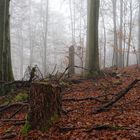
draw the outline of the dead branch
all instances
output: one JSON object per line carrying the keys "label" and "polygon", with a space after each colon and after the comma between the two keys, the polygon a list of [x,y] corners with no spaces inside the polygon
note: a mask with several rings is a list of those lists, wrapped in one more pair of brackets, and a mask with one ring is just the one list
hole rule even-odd
{"label": "dead branch", "polygon": [[86,132],[92,132],[94,130],[99,130],[97,131],[104,130],[124,130],[125,128],[125,130],[128,128],[124,127],[120,126],[122,127],[119,126],[114,126],[106,124],[101,124],[103,125],[97,125],[90,128],[85,131]]}
{"label": "dead branch", "polygon": [[19,81],[13,81],[0,83],[1,85],[8,86],[21,84],[26,84],[30,82],[28,81],[23,81],[17,80]]}
{"label": "dead branch", "polygon": [[64,99],[61,101],[70,102],[68,101],[77,102],[89,100],[94,100],[99,102],[103,102],[102,101],[95,97],[86,97],[88,98],[75,99],[76,98]]}
{"label": "dead branch", "polygon": [[0,121],[5,122],[16,122],[27,121],[24,119],[21,120],[17,119],[0,119]]}
{"label": "dead branch", "polygon": [[4,108],[0,109],[0,112],[2,112],[12,107],[17,106],[28,106],[30,104],[26,103],[18,102],[19,103],[15,103],[5,106]]}
{"label": "dead branch", "polygon": [[61,133],[65,133],[71,131],[79,130],[83,129],[87,129],[84,127],[58,127],[58,128],[60,132]]}
{"label": "dead branch", "polygon": [[16,137],[16,133],[11,133],[9,134],[10,133],[3,135],[5,136],[0,137],[0,139],[11,139],[15,137]]}
{"label": "dead branch", "polygon": [[13,117],[23,109],[24,106],[25,108],[25,105],[22,105],[19,109],[10,116],[9,119],[13,118]]}
{"label": "dead branch", "polygon": [[120,130],[124,130],[129,129],[127,127],[119,126],[114,126],[106,124],[101,124],[103,125],[96,125],[92,127],[90,126],[92,128],[86,127],[58,127],[59,131],[61,132],[65,132],[78,130],[85,129],[84,132],[92,132],[94,130],[100,131],[103,130],[114,130],[115,131]]}
{"label": "dead branch", "polygon": [[[72,66],[70,66],[66,67],[66,68],[62,74],[58,79],[58,81],[60,81],[67,71],[67,70],[71,68]],[[72,67],[83,69],[85,70],[89,70],[88,69],[83,67],[78,66],[74,66]]]}
{"label": "dead branch", "polygon": [[113,98],[107,103],[106,103],[97,109],[92,112],[95,114],[100,113],[106,110],[118,101],[128,93],[134,86],[136,84],[140,81],[140,79],[136,79],[129,85],[128,86],[128,87],[122,90],[113,96]]}

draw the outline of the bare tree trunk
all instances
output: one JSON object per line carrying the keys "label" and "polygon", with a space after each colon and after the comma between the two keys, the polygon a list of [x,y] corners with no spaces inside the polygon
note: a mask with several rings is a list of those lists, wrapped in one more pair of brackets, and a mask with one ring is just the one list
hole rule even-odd
{"label": "bare tree trunk", "polygon": [[47,50],[48,36],[48,25],[49,11],[49,0],[47,0],[46,13],[45,27],[44,30],[45,30],[43,42],[44,44],[44,57],[43,55],[44,59],[43,61],[44,69],[44,76],[46,76],[47,72]]}
{"label": "bare tree trunk", "polygon": [[70,11],[71,25],[72,39],[72,45],[75,45],[75,37],[74,34],[75,36],[74,29],[74,25],[75,27],[74,22],[74,18],[72,10],[72,2],[73,1],[69,0],[69,5]]}
{"label": "bare tree trunk", "polygon": [[32,4],[31,0],[29,0],[29,40],[30,50],[30,54],[29,63],[31,67],[33,64],[33,35],[32,30],[31,27],[32,29],[31,24],[31,10],[32,6],[31,8]]}
{"label": "bare tree trunk", "polygon": [[103,48],[104,52],[104,56],[103,59],[104,57],[103,64],[104,69],[106,66],[106,41],[107,43],[106,35],[106,31],[105,18],[102,10],[101,14],[102,18],[103,29],[104,43]]}
{"label": "bare tree trunk", "polygon": [[13,80],[13,76],[11,60],[11,56],[10,39],[10,21],[9,16],[10,18],[9,13],[9,0],[1,0],[0,3],[0,80],[7,81]]}
{"label": "bare tree trunk", "polygon": [[99,57],[98,40],[98,30],[99,14],[99,9],[100,1],[98,0],[88,0],[88,22],[87,39],[87,64],[89,71],[89,75],[92,76],[93,76],[99,72]]}
{"label": "bare tree trunk", "polygon": [[119,67],[123,67],[123,60],[124,62],[123,57],[122,46],[122,42],[123,38],[122,40],[123,32],[123,0],[120,0],[120,29],[119,36],[120,34],[119,39],[119,55],[118,60],[119,58]]}
{"label": "bare tree trunk", "polygon": [[[124,14],[123,19],[124,23],[123,28],[124,35],[123,36],[123,42],[124,40],[123,47],[123,68],[125,65],[125,61],[126,63],[125,59],[125,55],[126,43],[126,25],[125,20],[126,22],[126,15],[125,17],[126,13],[125,7],[124,8],[124,12],[123,16]],[[125,6],[125,4],[123,5]]]}
{"label": "bare tree trunk", "polygon": [[114,31],[114,44],[113,57],[112,65],[118,67],[118,46],[117,39],[118,41],[117,32],[116,17],[116,6],[117,0],[112,0],[113,10],[113,17]]}
{"label": "bare tree trunk", "polygon": [[131,44],[132,32],[132,30],[133,26],[132,28],[133,24],[132,26],[133,15],[132,2],[132,0],[130,0],[130,20],[129,33],[128,42],[128,46],[127,57],[126,66],[130,65],[129,64],[129,56]]}
{"label": "bare tree trunk", "polygon": [[24,52],[23,48],[24,50],[23,45],[23,38],[22,31],[22,27],[17,30],[18,41],[18,45],[20,48],[20,78],[23,78],[23,68],[24,58],[24,54],[23,54]]}

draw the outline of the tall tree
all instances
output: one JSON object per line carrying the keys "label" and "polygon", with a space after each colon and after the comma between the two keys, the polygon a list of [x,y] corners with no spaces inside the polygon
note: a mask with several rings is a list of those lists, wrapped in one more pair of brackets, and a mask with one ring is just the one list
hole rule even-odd
{"label": "tall tree", "polygon": [[119,65],[118,63],[119,67],[123,67],[124,62],[122,61],[124,61],[123,58],[122,45],[122,41],[123,37],[122,39],[123,33],[123,0],[120,0],[120,25],[119,38],[119,59],[118,57],[119,60],[118,61]]}
{"label": "tall tree", "polygon": [[13,80],[13,75],[11,62],[11,58],[10,41],[10,23],[9,16],[10,18],[9,13],[9,0],[0,0],[0,80],[8,81]]}
{"label": "tall tree", "polygon": [[130,17],[129,26],[129,30],[128,43],[127,57],[126,64],[127,67],[129,64],[129,60],[130,50],[132,39],[132,35],[133,21],[133,6],[132,8],[133,5],[132,0],[130,0]]}
{"label": "tall tree", "polygon": [[87,59],[87,68],[89,69],[89,73],[90,75],[95,73],[99,71],[99,55],[98,50],[99,52],[98,47],[98,30],[99,14],[99,10],[100,0],[88,0],[88,20],[87,18],[88,22],[87,29],[88,27],[87,32],[87,57],[86,55]]}
{"label": "tall tree", "polygon": [[47,0],[46,7],[46,19],[44,25],[45,32],[44,33],[43,39],[44,51],[43,61],[44,69],[44,77],[47,73],[47,65],[46,67],[47,63],[47,46],[48,42],[47,44],[48,40],[48,24],[49,10],[49,0]]}
{"label": "tall tree", "polygon": [[117,14],[116,10],[117,6],[116,8],[117,0],[112,0],[113,10],[113,18],[114,32],[114,43],[113,47],[114,45],[113,56],[113,60],[112,65],[114,66],[118,66],[118,48],[117,37],[118,39],[117,34],[117,29],[116,18],[116,14]]}

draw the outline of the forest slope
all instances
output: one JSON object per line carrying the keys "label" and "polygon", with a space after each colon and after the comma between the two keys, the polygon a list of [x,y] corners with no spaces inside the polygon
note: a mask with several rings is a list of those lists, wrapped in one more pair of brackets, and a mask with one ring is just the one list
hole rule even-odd
{"label": "forest slope", "polygon": [[[26,139],[32,140],[94,140],[98,139],[105,140],[140,140],[140,82],[136,83],[130,91],[123,97],[105,111],[95,114],[94,111],[98,108],[104,104],[108,102],[120,91],[126,88],[133,81],[138,78],[140,78],[140,71],[133,66],[127,68],[116,70],[109,69],[105,71],[104,76],[98,78],[86,80],[81,80],[77,84],[73,84],[68,87],[63,93],[63,110],[62,117],[58,121],[48,132],[44,133],[37,131],[31,131],[26,137]],[[24,124],[19,125],[9,122],[5,122],[1,120],[0,123],[0,134],[1,140],[9,130],[16,135],[10,138],[16,140],[21,140],[25,139],[20,132]],[[20,112],[12,119],[24,119],[26,115],[26,112]],[[9,112],[2,114],[1,118],[4,118],[8,114],[12,114],[13,110],[9,110]]]}

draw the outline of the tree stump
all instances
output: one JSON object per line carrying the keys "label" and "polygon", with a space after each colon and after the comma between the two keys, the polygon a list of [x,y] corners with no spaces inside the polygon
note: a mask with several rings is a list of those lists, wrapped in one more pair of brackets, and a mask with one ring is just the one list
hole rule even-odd
{"label": "tree stump", "polygon": [[57,85],[48,84],[41,82],[37,83],[32,83],[30,91],[29,100],[30,107],[27,119],[27,121],[32,129],[38,129],[36,130],[46,131],[57,121],[60,116],[61,112],[61,88]]}
{"label": "tree stump", "polygon": [[74,75],[75,74],[74,61],[74,46],[70,46],[69,51],[69,63],[70,69],[69,67],[68,71],[70,75]]}

